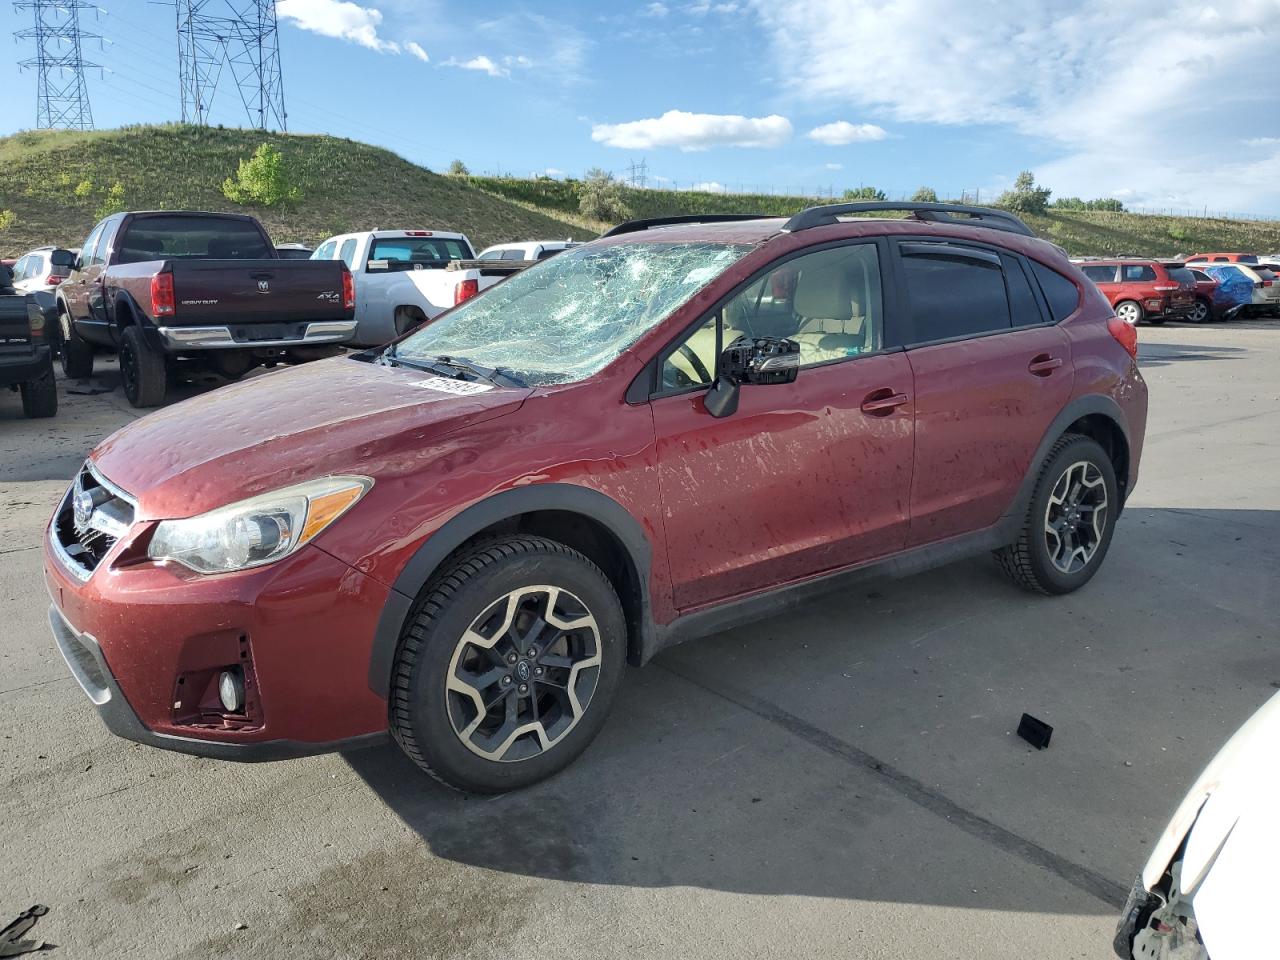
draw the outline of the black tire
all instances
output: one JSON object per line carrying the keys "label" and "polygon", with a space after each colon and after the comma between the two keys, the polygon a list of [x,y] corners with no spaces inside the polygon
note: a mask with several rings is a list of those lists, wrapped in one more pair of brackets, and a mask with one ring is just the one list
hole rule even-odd
{"label": "black tire", "polygon": [[[393,671],[389,709],[391,731],[407,755],[425,771],[447,786],[469,792],[498,793],[531,785],[559,772],[580,755],[603,727],[624,670],[626,641],[625,619],[616,594],[604,573],[582,554],[561,543],[536,536],[514,536],[480,543],[453,561],[429,582],[402,634]],[[467,709],[466,699],[445,689],[458,651],[467,650],[462,637],[513,592],[539,585],[555,587],[594,618],[599,666],[568,673],[580,701],[583,693],[582,679],[592,684],[576,720],[547,747],[530,743],[531,733],[521,737],[509,748],[538,751],[516,760],[489,759],[465,744],[455,724],[458,711]],[[505,678],[477,691],[494,690],[503,703],[515,693]],[[540,684],[550,681],[553,666],[547,666],[547,681],[530,680],[527,684],[536,700]],[[487,671],[508,669],[502,657],[483,663]],[[494,650],[506,643],[507,632],[498,630]],[[543,656],[559,648],[554,641],[542,649]]]}
{"label": "black tire", "polygon": [[1141,306],[1138,302],[1131,300],[1125,300],[1117,303],[1114,308],[1116,315],[1126,322],[1130,323],[1135,326],[1143,321],[1145,314]]}
{"label": "black tire", "polygon": [[1210,304],[1206,299],[1197,298],[1191,312],[1187,318],[1191,322],[1201,324],[1209,322],[1212,318],[1212,309]]}
{"label": "black tire", "polygon": [[60,346],[60,361],[64,375],[70,379],[86,379],[93,375],[94,353],[92,345],[79,336],[72,325],[67,314],[60,312],[58,317]]}
{"label": "black tire", "polygon": [[[1120,504],[1114,468],[1107,454],[1095,440],[1078,434],[1066,434],[1055,443],[1042,465],[1019,537],[1014,543],[995,552],[996,557],[1006,574],[1017,584],[1025,589],[1047,595],[1065,594],[1080,588],[1096,573],[1104,559],[1111,541]],[[1074,468],[1082,463],[1090,464],[1103,479],[1107,508],[1103,513],[1101,536],[1096,538],[1096,545],[1080,569],[1064,571],[1053,562],[1047,529],[1051,498],[1069,468]]]}
{"label": "black tire", "polygon": [[28,418],[46,418],[55,416],[58,408],[58,396],[53,367],[51,362],[44,375],[38,379],[21,383],[20,390],[24,415]]}
{"label": "black tire", "polygon": [[131,405],[138,408],[154,407],[164,402],[168,386],[168,374],[164,355],[150,346],[146,341],[142,329],[135,325],[125,328],[121,341],[119,356],[122,383],[126,397]]}

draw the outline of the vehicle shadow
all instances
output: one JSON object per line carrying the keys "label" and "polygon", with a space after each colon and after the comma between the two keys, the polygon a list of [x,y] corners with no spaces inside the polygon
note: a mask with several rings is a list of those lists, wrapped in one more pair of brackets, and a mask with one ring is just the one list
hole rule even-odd
{"label": "vehicle shadow", "polygon": [[[1101,575],[1076,595],[1036,598],[1010,587],[988,560],[974,560],[915,577],[836,594],[795,613],[680,646],[629,675],[604,733],[583,757],[556,778],[527,790],[493,798],[458,795],[428,779],[392,745],[346,755],[345,761],[436,856],[513,875],[598,884],[664,886],[1022,911],[1107,914],[1114,911],[1168,815],[1201,767],[1228,736],[1280,683],[1270,625],[1280,613],[1280,512],[1129,508]],[[1058,727],[1050,749],[1038,753],[1011,733],[1026,710]]]}
{"label": "vehicle shadow", "polygon": [[1140,367],[1155,367],[1183,361],[1204,360],[1234,360],[1245,359],[1249,352],[1246,348],[1211,345],[1198,345],[1145,342],[1139,341],[1138,363]]}

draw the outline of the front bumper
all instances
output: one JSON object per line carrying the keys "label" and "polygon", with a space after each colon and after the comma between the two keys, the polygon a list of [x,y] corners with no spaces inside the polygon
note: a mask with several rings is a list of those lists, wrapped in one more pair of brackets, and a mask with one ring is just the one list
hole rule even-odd
{"label": "front bumper", "polygon": [[157,331],[165,347],[172,351],[223,349],[312,347],[318,345],[347,343],[354,337],[357,327],[356,320],[315,322],[298,324],[296,333],[286,336],[267,339],[254,339],[252,324],[242,328],[227,326],[158,327]]}
{"label": "front bumper", "polygon": [[1137,931],[1147,923],[1151,915],[1163,902],[1161,898],[1147,890],[1140,874],[1128,896],[1120,916],[1113,942],[1114,952],[1123,960],[1134,960],[1133,949],[1134,941]]}
{"label": "front bumper", "polygon": [[[271,760],[364,746],[387,736],[387,704],[365,682],[375,629],[389,589],[311,544],[276,564],[236,573],[200,577],[174,564],[138,561],[154,523],[136,522],[89,574],[77,573],[58,554],[53,536],[45,536],[45,579],[53,604],[48,621],[66,663],[110,729],[122,737],[161,748],[222,759]],[[209,679],[228,667],[241,667],[252,679],[253,705],[244,717],[226,718],[209,708]]]}

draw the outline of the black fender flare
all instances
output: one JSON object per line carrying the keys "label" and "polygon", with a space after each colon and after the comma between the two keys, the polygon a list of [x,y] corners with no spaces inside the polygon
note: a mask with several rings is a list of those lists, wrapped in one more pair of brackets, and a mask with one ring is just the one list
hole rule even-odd
{"label": "black fender flare", "polygon": [[615,500],[591,488],[568,483],[542,483],[508,489],[469,506],[450,519],[425,540],[396,577],[376,627],[370,658],[368,681],[370,688],[384,699],[388,698],[393,666],[403,627],[411,614],[419,594],[445,559],[464,543],[491,526],[524,514],[542,511],[561,511],[579,514],[601,525],[612,534],[630,559],[639,592],[639,623],[628,624],[641,655],[652,648],[654,631],[649,593],[652,553],[650,543],[638,521]]}
{"label": "black fender flare", "polygon": [[[1018,492],[1003,519],[1018,528],[1025,517],[1042,465],[1048,456],[1050,450],[1071,424],[1087,416],[1096,415],[1104,416],[1116,425],[1122,434],[1127,450],[1131,449],[1130,437],[1126,418],[1119,404],[1109,396],[1098,394],[1090,394],[1071,401],[1055,418],[1046,431],[1031,460]],[[1128,487],[1128,478],[1117,478],[1123,480],[1127,497]]]}

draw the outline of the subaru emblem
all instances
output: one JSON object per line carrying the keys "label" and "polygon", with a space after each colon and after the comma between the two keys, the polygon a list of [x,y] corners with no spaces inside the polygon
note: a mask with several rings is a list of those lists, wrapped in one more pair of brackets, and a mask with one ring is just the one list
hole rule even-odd
{"label": "subaru emblem", "polygon": [[258,280],[258,288],[260,292],[265,293],[269,292],[269,280]]}

